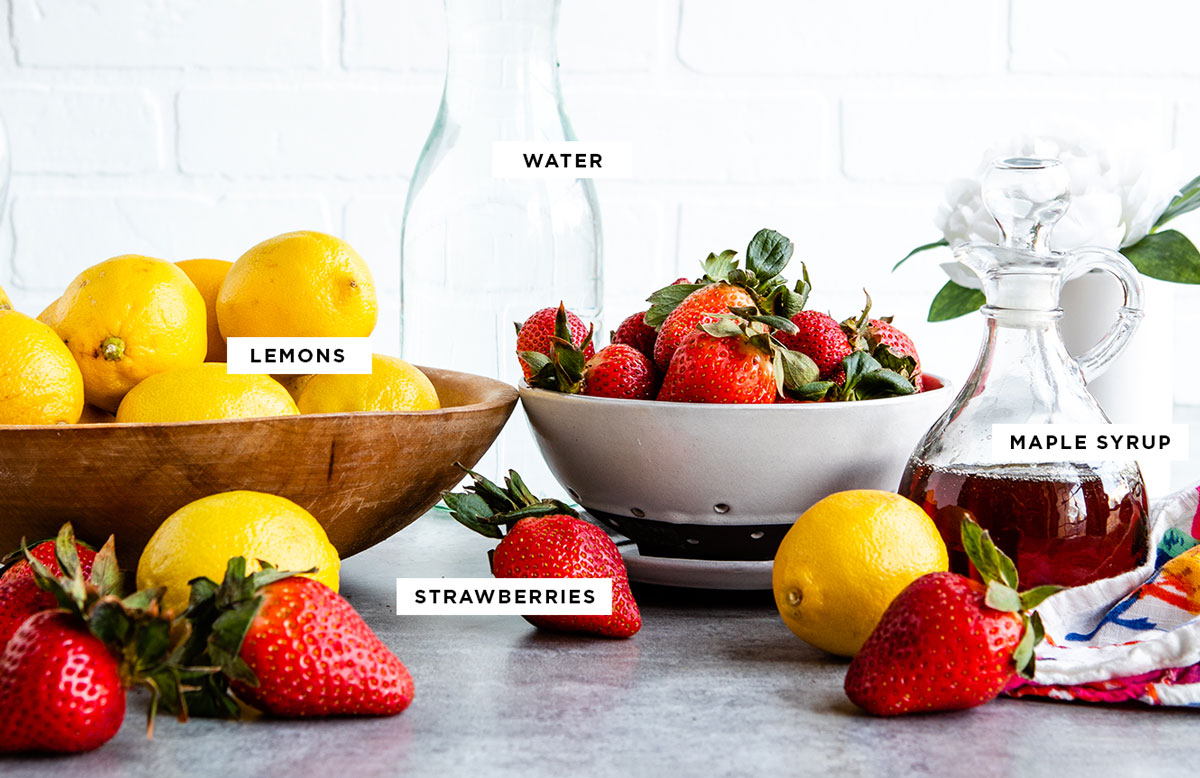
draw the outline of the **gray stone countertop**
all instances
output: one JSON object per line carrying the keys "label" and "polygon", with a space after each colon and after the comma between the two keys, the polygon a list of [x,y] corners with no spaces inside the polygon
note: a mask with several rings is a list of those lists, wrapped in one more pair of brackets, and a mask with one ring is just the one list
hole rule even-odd
{"label": "gray stone countertop", "polygon": [[294,776],[675,776],[797,775],[1127,776],[1182,774],[1191,769],[1200,740],[1200,712],[1005,700],[960,713],[881,720],[861,714],[841,693],[845,662],[828,657],[794,637],[779,618],[769,593],[730,593],[636,587],[644,628],[631,640],[615,641],[541,633],[518,617],[395,617],[393,580],[398,576],[487,576],[487,541],[435,512],[376,548],[345,561],[341,591],[415,676],[416,700],[404,714],[386,719],[194,721],[160,719],[153,741],[144,738],[144,697],[133,697],[125,724],[115,739],[93,753],[66,758],[0,759],[0,776],[88,775],[92,778]]}

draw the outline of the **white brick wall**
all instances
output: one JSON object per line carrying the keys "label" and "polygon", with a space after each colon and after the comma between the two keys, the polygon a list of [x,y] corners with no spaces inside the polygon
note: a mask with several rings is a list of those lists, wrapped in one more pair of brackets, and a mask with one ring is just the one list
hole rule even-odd
{"label": "white brick wall", "polygon": [[[926,302],[944,280],[930,256],[892,275],[888,269],[908,248],[936,237],[931,221],[945,179],[969,171],[990,142],[1022,129],[1084,133],[1115,144],[1183,150],[1200,173],[1200,63],[1191,46],[1200,6],[1187,0],[1145,0],[1134,9],[1119,0],[912,0],[739,0],[564,0],[559,46],[568,109],[580,137],[635,141],[636,180],[597,183],[605,230],[608,326],[638,307],[647,291],[686,272],[710,249],[737,248],[760,226],[773,226],[792,236],[817,285],[812,304],[846,314],[859,305],[863,286],[918,339],[928,367],[960,375],[975,355],[976,327],[924,324]],[[438,106],[445,44],[440,0],[10,0],[0,18],[0,112],[9,128],[14,174],[0,235],[0,282],[23,308],[36,312],[82,267],[117,253],[141,252],[173,259],[201,256],[235,257],[254,242],[284,230],[309,227],[344,234],[372,263],[384,301],[381,329],[390,339],[397,326],[399,226],[408,179]],[[1177,307],[1185,327],[1200,326],[1200,290],[1181,290]],[[1200,403],[1200,370],[1183,365],[1177,396]],[[1185,222],[1200,240],[1200,217]]]}

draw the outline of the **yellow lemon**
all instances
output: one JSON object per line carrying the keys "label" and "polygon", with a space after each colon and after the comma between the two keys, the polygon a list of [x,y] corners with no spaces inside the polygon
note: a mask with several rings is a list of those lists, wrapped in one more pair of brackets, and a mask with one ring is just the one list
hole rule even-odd
{"label": "yellow lemon", "polygon": [[11,310],[13,307],[10,299],[4,290],[0,287],[0,311],[7,310]]}
{"label": "yellow lemon", "polygon": [[297,404],[302,414],[379,411],[417,411],[439,409],[440,405],[436,391],[429,379],[418,369],[398,358],[375,354],[372,359],[372,373],[368,375],[313,375],[300,387]]}
{"label": "yellow lemon", "polygon": [[303,231],[280,235],[254,246],[235,262],[221,287],[216,308],[220,331],[224,337],[366,337],[373,331],[377,318],[377,300],[373,281],[366,263],[356,251],[342,240],[319,232]]}
{"label": "yellow lemon", "polygon": [[298,571],[317,568],[310,576],[337,591],[339,582],[340,559],[322,527],[310,513],[286,498],[260,492],[232,491],[202,498],[184,506],[169,516],[154,533],[142,553],[137,570],[138,589],[161,586],[168,588],[163,603],[178,613],[187,605],[190,588],[187,582],[203,575],[219,583],[222,579],[229,559],[236,556],[246,557],[250,571],[260,569],[256,560],[263,560],[282,570]]}
{"label": "yellow lemon", "polygon": [[127,394],[118,408],[116,419],[122,423],[160,423],[296,415],[298,411],[292,398],[280,384],[266,375],[227,374],[225,363],[204,363],[197,365],[172,369],[145,379]]}
{"label": "yellow lemon", "polygon": [[773,594],[782,619],[795,634],[811,644],[835,655],[854,656],[874,629],[887,606],[908,585],[924,574],[948,570],[947,550],[934,523],[919,506],[898,494],[874,490],[854,490],[831,494],[804,512],[789,530],[776,553],[773,570]]}
{"label": "yellow lemon", "polygon": [[72,424],[78,421],[83,409],[84,385],[80,370],[69,350],[50,327],[21,313],[11,310],[0,310],[0,424]]}
{"label": "yellow lemon", "polygon": [[85,404],[80,418],[78,424],[102,424],[115,423],[116,419],[115,415],[107,411]]}
{"label": "yellow lemon", "polygon": [[227,357],[226,343],[220,332],[216,314],[216,300],[221,286],[233,263],[225,260],[209,259],[193,259],[175,263],[188,277],[200,292],[205,302],[208,343],[206,362],[225,362]]}
{"label": "yellow lemon", "polygon": [[81,273],[58,300],[38,317],[55,330],[74,356],[82,372],[87,402],[107,411],[115,411],[126,393],[147,377],[175,367],[203,363],[207,347],[206,320],[203,297],[181,269],[166,261],[135,255],[123,255],[98,264]]}

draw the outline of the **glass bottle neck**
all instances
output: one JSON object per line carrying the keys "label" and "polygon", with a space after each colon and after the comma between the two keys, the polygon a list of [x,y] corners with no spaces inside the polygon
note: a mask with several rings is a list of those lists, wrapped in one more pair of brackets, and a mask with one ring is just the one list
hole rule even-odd
{"label": "glass bottle neck", "polygon": [[559,89],[556,43],[559,0],[445,0],[448,40],[447,68],[443,101],[450,110],[461,108],[473,115],[494,115],[529,107],[530,103],[545,102],[557,109]]}

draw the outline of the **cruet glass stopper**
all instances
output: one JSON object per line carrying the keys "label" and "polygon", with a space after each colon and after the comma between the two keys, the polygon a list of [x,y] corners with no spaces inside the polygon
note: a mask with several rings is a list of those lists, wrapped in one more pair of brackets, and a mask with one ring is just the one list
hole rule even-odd
{"label": "cruet glass stopper", "polygon": [[1070,204],[1070,182],[1069,173],[1059,160],[1018,157],[994,161],[985,175],[982,187],[983,202],[1001,231],[1000,246],[1042,254],[1049,253],[1048,238],[1053,225],[1063,216]]}

